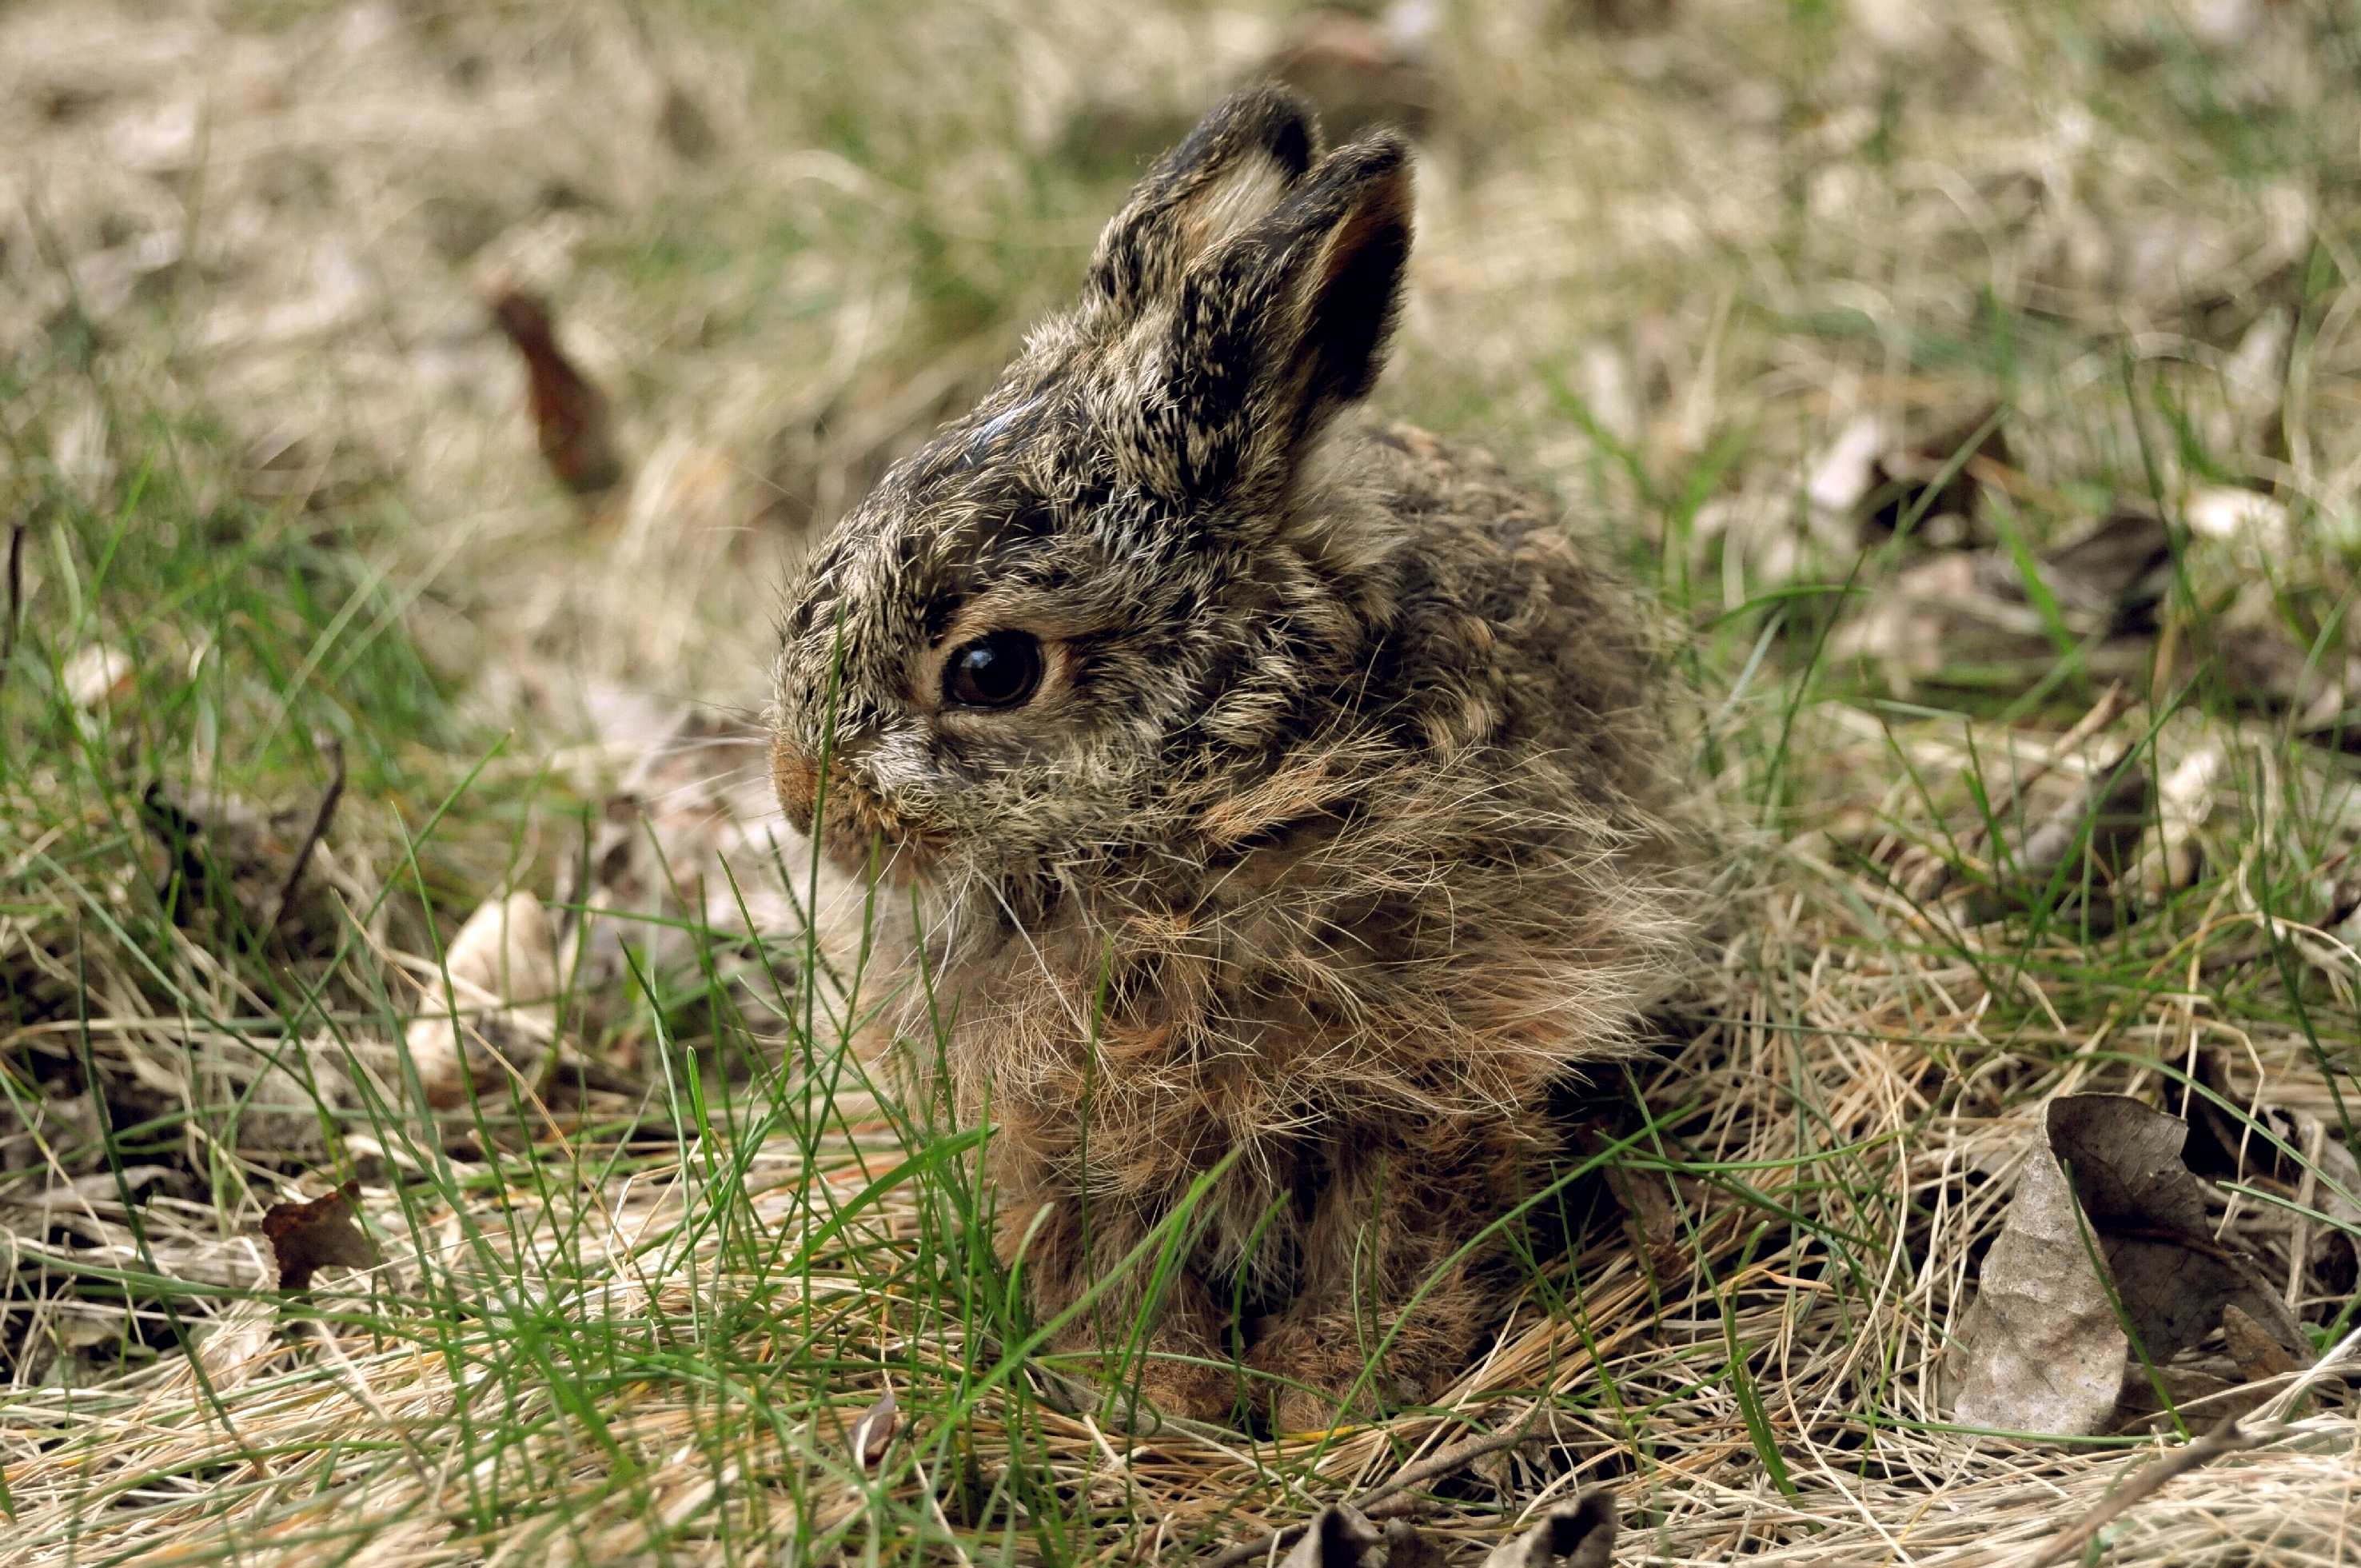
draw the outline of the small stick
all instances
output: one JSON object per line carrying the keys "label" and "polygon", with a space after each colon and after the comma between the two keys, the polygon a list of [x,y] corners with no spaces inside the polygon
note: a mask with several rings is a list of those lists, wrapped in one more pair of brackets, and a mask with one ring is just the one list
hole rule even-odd
{"label": "small stick", "polygon": [[11,659],[20,615],[22,549],[28,525],[21,520],[12,523],[5,564],[6,590],[5,624],[0,624],[0,664],[5,664]]}
{"label": "small stick", "polygon": [[[1472,1460],[1511,1446],[1523,1440],[1541,1410],[1538,1401],[1516,1425],[1445,1450],[1397,1474],[1392,1479],[1346,1500],[1348,1505],[1367,1514],[1377,1505],[1404,1491],[1453,1472]],[[1232,1546],[1208,1561],[1204,1568],[1235,1568],[1291,1542],[1308,1528],[1308,1521],[1275,1529],[1254,1540]]]}
{"label": "small stick", "polygon": [[321,745],[330,767],[330,778],[324,790],[308,831],[298,849],[286,877],[266,936],[276,931],[293,905],[300,883],[313,854],[326,832],[346,781],[346,763],[340,740],[327,737]]}
{"label": "small stick", "polygon": [[2238,1417],[2230,1416],[2193,1442],[2151,1463],[2092,1508],[2071,1529],[2054,1538],[2042,1551],[2025,1564],[2023,1568],[2049,1568],[2079,1549],[2109,1522],[2185,1472],[2195,1469],[2222,1455],[2258,1447],[2277,1434],[2275,1431],[2254,1436],[2237,1431]]}

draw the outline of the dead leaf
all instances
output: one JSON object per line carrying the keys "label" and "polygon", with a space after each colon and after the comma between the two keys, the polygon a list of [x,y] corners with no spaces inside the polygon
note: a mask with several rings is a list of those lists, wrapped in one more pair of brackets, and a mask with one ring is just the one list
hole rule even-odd
{"label": "dead leaf", "polygon": [[[2148,1364],[2161,1364],[2206,1337],[2234,1303],[2286,1349],[2309,1359],[2303,1332],[2245,1256],[2213,1239],[2207,1220],[2204,1185],[2180,1161],[2188,1124],[2124,1096],[2081,1095],[2053,1100],[2045,1115],[2045,1138],[2026,1155],[2003,1229],[1982,1266],[1978,1296],[1962,1324],[1956,1354],[1960,1382],[1953,1408],[1961,1421],[2020,1431],[2081,1435],[2108,1431],[2114,1425],[2131,1328]],[[2094,1248],[2105,1277],[2092,1266]]]}
{"label": "dead leaf", "polygon": [[1983,1260],[1976,1299],[1965,1317],[1955,1353],[1959,1390],[1952,1403],[1961,1423],[2015,1431],[2084,1434],[2105,1431],[2116,1408],[2128,1343],[2099,1277],[2089,1265],[2068,1179],[2044,1141],[2026,1153],[2000,1235]]}
{"label": "dead leaf", "polygon": [[415,1018],[405,1029],[406,1044],[431,1108],[450,1109],[465,1103],[469,1084],[480,1092],[495,1089],[511,1070],[531,1078],[554,1039],[557,967],[549,926],[539,899],[528,891],[488,900],[473,913],[446,949],[443,967],[450,990],[430,981],[427,1002],[437,1009]]}
{"label": "dead leaf", "polygon": [[2299,1362],[2263,1326],[2235,1301],[2223,1306],[2221,1324],[2228,1352],[2248,1382],[2284,1376],[2299,1369]]}
{"label": "dead leaf", "polygon": [[2180,1155],[2188,1135],[2188,1124],[2121,1095],[2077,1095],[2052,1102],[2048,1113],[2049,1141],[2056,1157],[2072,1169],[2076,1193],[2101,1244],[2119,1297],[2150,1361],[2160,1363],[2203,1340],[2220,1323],[2223,1306],[2235,1302],[2308,1365],[2312,1357],[2309,1338],[2249,1257],[2214,1240],[2207,1212],[2205,1183],[2190,1172]]}
{"label": "dead leaf", "polygon": [[135,674],[135,663],[127,652],[93,642],[80,649],[65,664],[61,673],[65,692],[76,707],[95,712],[129,692]]}
{"label": "dead leaf", "polygon": [[607,399],[559,348],[549,313],[541,301],[521,290],[509,289],[492,302],[493,319],[526,363],[530,408],[540,449],[553,474],[574,495],[588,497],[613,488],[625,470],[613,441]]}
{"label": "dead leaf", "polygon": [[1331,1505],[1315,1516],[1301,1539],[1281,1562],[1281,1568],[1390,1568],[1383,1533],[1350,1504]]}
{"label": "dead leaf", "polygon": [[857,1466],[865,1473],[873,1470],[883,1460],[897,1430],[900,1420],[895,1395],[889,1383],[881,1396],[853,1424],[848,1436],[848,1448]]}
{"label": "dead leaf", "polygon": [[354,1211],[359,1193],[358,1182],[349,1181],[337,1190],[312,1201],[275,1204],[266,1211],[262,1220],[263,1232],[271,1245],[280,1271],[279,1287],[283,1292],[307,1291],[314,1273],[332,1265],[359,1269],[376,1266],[380,1260],[374,1245],[357,1224]]}
{"label": "dead leaf", "polygon": [[1519,1538],[1496,1549],[1484,1559],[1482,1568],[1606,1568],[1612,1559],[1612,1551],[1618,1530],[1618,1512],[1614,1493],[1598,1486],[1582,1493],[1576,1501],[1555,1508]]}

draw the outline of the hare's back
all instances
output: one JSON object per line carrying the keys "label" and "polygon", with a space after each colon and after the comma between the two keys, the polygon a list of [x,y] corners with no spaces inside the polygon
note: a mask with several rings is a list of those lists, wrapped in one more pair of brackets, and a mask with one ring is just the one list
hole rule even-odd
{"label": "hare's back", "polygon": [[[1660,643],[1632,591],[1599,565],[1600,542],[1577,538],[1549,501],[1517,485],[1487,452],[1446,442],[1407,424],[1372,422],[1363,432],[1367,466],[1381,503],[1403,526],[1402,693],[1463,691],[1473,674],[1496,711],[1493,740],[1554,753],[1614,795],[1646,801],[1661,794],[1664,742]],[[1463,625],[1473,636],[1422,637],[1422,630]],[[1417,669],[1427,658],[1454,668]]]}

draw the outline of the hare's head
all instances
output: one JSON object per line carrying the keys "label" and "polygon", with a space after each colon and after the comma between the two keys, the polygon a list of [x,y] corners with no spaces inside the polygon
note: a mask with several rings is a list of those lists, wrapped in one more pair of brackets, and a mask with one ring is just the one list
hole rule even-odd
{"label": "hare's head", "polygon": [[978,407],[895,468],[816,550],[789,595],[777,674],[774,764],[785,814],[844,862],[866,863],[873,843],[902,872],[952,860],[987,874],[1055,872],[1171,836],[1180,802],[1270,762],[1291,733],[1320,724],[1313,692],[1348,678],[1358,647],[1360,579],[1381,543],[1299,504],[1326,477],[1322,433],[1375,380],[1395,316],[1411,227],[1408,148],[1384,133],[1321,157],[1314,124],[1290,94],[1267,87],[1231,98],[1148,173],[1099,240],[1080,305],[1035,332],[1021,356]]}

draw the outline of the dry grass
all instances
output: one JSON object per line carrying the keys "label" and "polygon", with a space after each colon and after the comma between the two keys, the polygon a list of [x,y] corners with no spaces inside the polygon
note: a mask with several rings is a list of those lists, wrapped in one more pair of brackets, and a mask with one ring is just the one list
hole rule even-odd
{"label": "dry grass", "polygon": [[[1286,16],[1064,1],[1040,7],[862,9],[29,5],[0,16],[0,522],[25,521],[23,636],[0,688],[0,1033],[11,1288],[0,1449],[8,1561],[1151,1560],[1251,1537],[1541,1405],[1532,1438],[1424,1493],[1432,1531],[1464,1552],[1593,1480],[1620,1490],[1627,1559],[2018,1563],[2154,1454],[2154,1436],[2049,1443],[1949,1422],[1941,1365],[2048,1096],[2119,1091],[2191,1116],[2230,1181],[2219,1217],[2332,1345],[2353,1326],[2352,1245],[2296,1117],[2349,1145],[2357,1054],[2355,554],[2361,550],[2360,34],[2308,2],[1973,10],[1689,3],[1635,30],[1576,5],[1436,7],[1413,302],[1384,403],[1495,447],[1612,532],[1695,630],[1699,779],[1746,873],[1714,957],[1616,1104],[1613,1163],[1670,1201],[1639,1246],[1587,1173],[1564,1194],[1572,1255],[1540,1247],[1483,1360],[1430,1407],[1330,1434],[1124,1433],[1065,1398],[990,1260],[959,1133],[871,1096],[838,1046],[859,992],[786,916],[804,873],[771,853],[730,737],[665,750],[676,715],[759,703],[771,583],[801,543],[989,374],[1031,315],[1065,291],[1135,161],[1285,41]],[[601,848],[653,843],[641,899],[581,915],[555,1054],[430,1119],[402,1026],[431,1010],[456,917],[505,884],[584,904],[587,816],[635,791]],[[2119,1562],[2343,1562],[2357,1437],[2349,1393],[2323,1377],[2270,1443],[2175,1481],[2100,1537]],[[308,802],[324,773],[313,732],[342,736],[355,770],[305,913],[275,947],[165,909],[137,800],[150,782]],[[590,518],[547,484],[482,292],[498,280],[547,291],[577,356],[614,393],[634,482]],[[1975,577],[1976,636],[1894,587],[1960,544],[2022,564],[2126,515],[2164,524],[2170,579],[2147,618]],[[2124,873],[2137,918],[2023,861],[2032,829],[2129,760],[2161,785]],[[255,1223],[264,1203],[357,1173],[386,1266],[282,1305]],[[1855,533],[1868,457],[1949,458],[1995,406],[2007,444],[1963,516],[1905,491],[1902,538]],[[888,1386],[908,1422],[874,1474],[848,1460],[845,1432]],[[103,701],[76,697],[76,660],[103,643],[135,666]],[[2120,673],[2128,696],[2059,744]]]}

